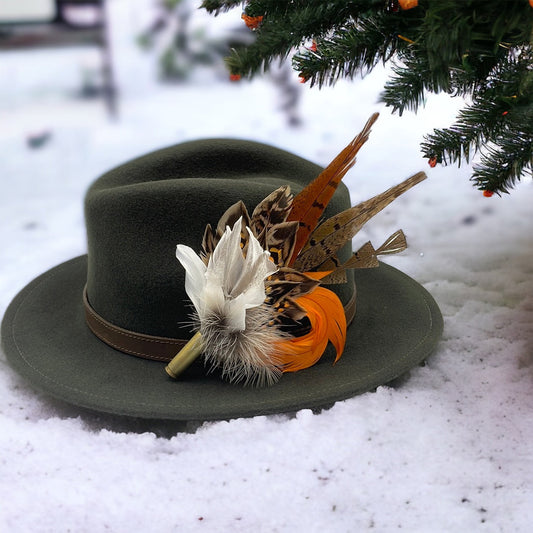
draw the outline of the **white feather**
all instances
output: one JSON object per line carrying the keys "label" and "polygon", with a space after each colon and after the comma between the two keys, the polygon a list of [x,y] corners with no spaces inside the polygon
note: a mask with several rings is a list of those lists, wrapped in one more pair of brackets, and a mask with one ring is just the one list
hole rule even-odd
{"label": "white feather", "polygon": [[212,313],[224,318],[225,327],[233,331],[244,331],[246,327],[246,311],[263,303],[265,299],[264,279],[278,269],[270,259],[270,253],[263,248],[248,228],[249,242],[247,253],[245,258],[240,247],[242,222],[240,218],[231,229],[227,227],[209,260],[207,267],[191,248],[184,245],[178,245],[176,254],[186,271],[185,289],[196,310],[201,321]]}
{"label": "white feather", "polygon": [[205,276],[207,268],[198,255],[189,247],[178,243],[176,251],[176,256],[186,271],[185,288],[187,294],[192,302],[198,313],[200,312],[202,294],[205,287]]}
{"label": "white feather", "polygon": [[207,363],[221,369],[223,375],[233,382],[255,383],[259,385],[273,383],[281,376],[280,363],[276,360],[275,345],[286,336],[278,328],[267,325],[273,320],[273,310],[264,303],[266,295],[264,280],[278,269],[271,260],[269,252],[263,249],[248,227],[249,240],[245,257],[241,248],[241,236],[242,220],[238,219],[232,228],[227,227],[210,257],[207,266],[191,248],[178,244],[176,255],[186,271],[186,291],[196,310],[194,319],[201,334]]}

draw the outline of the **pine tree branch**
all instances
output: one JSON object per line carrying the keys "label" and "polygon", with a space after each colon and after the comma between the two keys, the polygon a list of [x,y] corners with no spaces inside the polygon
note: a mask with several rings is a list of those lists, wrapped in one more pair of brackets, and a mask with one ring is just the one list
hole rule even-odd
{"label": "pine tree branch", "polygon": [[343,26],[335,34],[316,39],[316,50],[305,50],[296,54],[293,59],[293,66],[305,80],[309,80],[311,86],[317,83],[320,87],[325,84],[333,84],[341,77],[352,78],[357,74],[364,74],[371,71],[379,62],[385,63],[394,55],[401,44],[397,38],[398,24],[382,14],[382,12]]}
{"label": "pine tree branch", "polygon": [[234,50],[226,61],[231,72],[246,77],[251,77],[262,69],[267,69],[272,60],[277,58],[284,59],[295,49],[312,40],[326,39],[331,36],[341,36],[359,19],[365,20],[376,12],[381,13],[383,9],[383,0],[360,0],[329,2],[321,0],[286,2],[280,2],[273,0],[250,0],[245,9],[245,13],[250,16],[265,16],[256,32],[256,42],[243,49]]}
{"label": "pine tree branch", "polygon": [[482,99],[478,99],[475,103],[465,108],[459,112],[456,122],[449,128],[434,130],[433,134],[425,135],[425,140],[421,145],[423,154],[428,158],[435,157],[442,163],[459,163],[463,158],[469,163],[471,152],[475,153],[487,144],[501,129],[506,121],[503,113],[508,109],[500,102]]}
{"label": "pine tree branch", "polygon": [[517,180],[529,174],[530,178],[533,173],[533,145],[531,136],[515,133],[512,144],[505,139],[501,139],[501,143],[488,147],[485,153],[481,153],[481,162],[473,167],[472,180],[480,190],[507,193],[515,185]]}
{"label": "pine tree branch", "polygon": [[481,164],[474,166],[472,180],[482,189],[497,192],[506,192],[531,166],[533,139],[533,49],[528,46],[508,53],[507,57],[496,66],[475,95],[471,104],[459,112],[456,122],[449,128],[437,130],[427,136],[421,146],[424,155],[429,158],[434,157],[445,164],[449,162],[460,163],[463,158],[468,162],[473,154],[479,152],[481,156]]}
{"label": "pine tree branch", "polygon": [[246,0],[203,0],[203,1],[200,7],[205,9],[210,13],[215,15],[215,16],[221,13],[226,12],[239,5],[244,4]]}
{"label": "pine tree branch", "polygon": [[[296,11],[287,10],[281,18],[269,13],[263,20],[256,33],[257,37],[256,41],[247,47],[233,51],[226,61],[232,73],[247,77],[251,76],[262,69],[267,69],[273,59],[287,57],[293,48],[308,40],[312,39],[315,34],[323,34],[350,18],[353,5],[348,4],[340,8],[335,4],[322,2],[317,6],[306,6]],[[250,9],[249,13],[256,13],[254,4],[250,3]]]}
{"label": "pine tree branch", "polygon": [[401,117],[405,109],[409,109],[416,112],[419,106],[424,102],[426,90],[437,92],[440,90],[449,90],[449,80],[446,84],[441,80],[440,88],[432,82],[431,75],[429,67],[423,59],[418,60],[406,60],[403,66],[394,65],[392,68],[394,75],[385,83],[384,90],[380,96],[379,101],[383,102],[388,106],[392,107],[393,112],[398,112]]}
{"label": "pine tree branch", "polygon": [[325,9],[335,11],[347,10],[351,15],[374,11],[383,7],[383,0],[355,0],[343,1],[339,0],[335,1],[324,2],[324,0],[293,0],[289,1],[269,0],[248,0],[245,10],[247,15],[254,16],[268,15],[268,17],[279,20],[296,15],[301,12],[306,11],[314,11],[318,13],[318,10]]}

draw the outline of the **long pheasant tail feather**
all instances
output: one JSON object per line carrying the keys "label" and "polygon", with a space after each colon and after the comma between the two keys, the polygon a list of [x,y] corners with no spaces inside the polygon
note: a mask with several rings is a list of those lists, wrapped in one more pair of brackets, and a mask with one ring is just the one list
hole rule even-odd
{"label": "long pheasant tail feather", "polygon": [[415,185],[427,178],[424,172],[419,172],[398,185],[380,194],[369,200],[363,202],[332,217],[320,225],[311,235],[313,246],[306,247],[299,255],[293,267],[306,271],[314,269],[322,270],[321,265],[332,256],[347,242],[354,237],[361,228],[373,217],[398,197]]}
{"label": "long pheasant tail feather", "polygon": [[287,221],[299,221],[299,227],[296,239],[296,243],[291,262],[291,265],[315,228],[324,210],[328,204],[343,177],[354,164],[357,153],[362,146],[368,139],[372,126],[380,115],[376,112],[368,120],[363,129],[343,151],[333,160],[323,172],[297,195],[293,199],[292,208],[288,216]]}

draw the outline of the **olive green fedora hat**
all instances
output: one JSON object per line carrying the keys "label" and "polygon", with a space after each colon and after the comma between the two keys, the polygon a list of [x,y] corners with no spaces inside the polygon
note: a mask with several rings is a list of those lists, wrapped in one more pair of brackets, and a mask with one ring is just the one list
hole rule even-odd
{"label": "olive green fedora hat", "polygon": [[[137,352],[136,337],[161,345],[190,337],[189,316],[191,308],[185,289],[185,271],[175,257],[176,244],[181,243],[198,251],[207,222],[215,225],[229,206],[240,200],[250,209],[280,186],[287,185],[297,194],[324,169],[306,160],[268,145],[241,140],[211,139],[183,143],[145,155],[116,168],[100,177],[88,190],[85,201],[88,254],[56,266],[27,285],[12,301],[2,321],[2,347],[11,365],[35,387],[66,402],[95,411],[149,419],[184,420],[214,420],[322,408],[390,382],[428,358],[442,333],[442,317],[434,300],[424,288],[403,273],[382,263],[376,268],[349,270],[346,282],[332,287],[347,310],[357,298],[357,310],[347,330],[344,353],[336,364],[332,348],[311,368],[284,375],[272,386],[257,388],[228,383],[215,371],[209,373],[199,359],[176,381],[164,373],[169,357]],[[324,214],[329,217],[350,207],[348,190],[340,183]],[[107,339],[105,332],[118,333],[125,345],[115,346],[112,335]],[[352,253],[350,244],[339,253],[339,259],[347,259]],[[98,336],[92,331],[99,326],[105,331]]]}

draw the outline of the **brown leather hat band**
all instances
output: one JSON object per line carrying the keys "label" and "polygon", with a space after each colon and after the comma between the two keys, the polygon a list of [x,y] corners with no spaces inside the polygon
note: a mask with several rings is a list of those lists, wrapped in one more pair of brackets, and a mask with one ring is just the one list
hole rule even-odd
{"label": "brown leather hat band", "polygon": [[178,339],[154,336],[133,332],[112,324],[100,316],[91,306],[88,300],[86,287],[83,293],[83,299],[85,310],[86,321],[88,326],[95,335],[106,344],[120,351],[143,358],[167,362],[171,360],[189,340],[185,339]]}
{"label": "brown leather hat band", "polygon": [[[91,306],[88,300],[87,291],[85,287],[83,294],[86,322],[91,331],[101,340],[108,345],[122,352],[139,357],[158,361],[167,362],[172,360],[189,340],[154,336],[130,331],[112,324],[100,316]],[[356,304],[355,290],[352,298],[344,308],[348,325],[354,319]]]}

